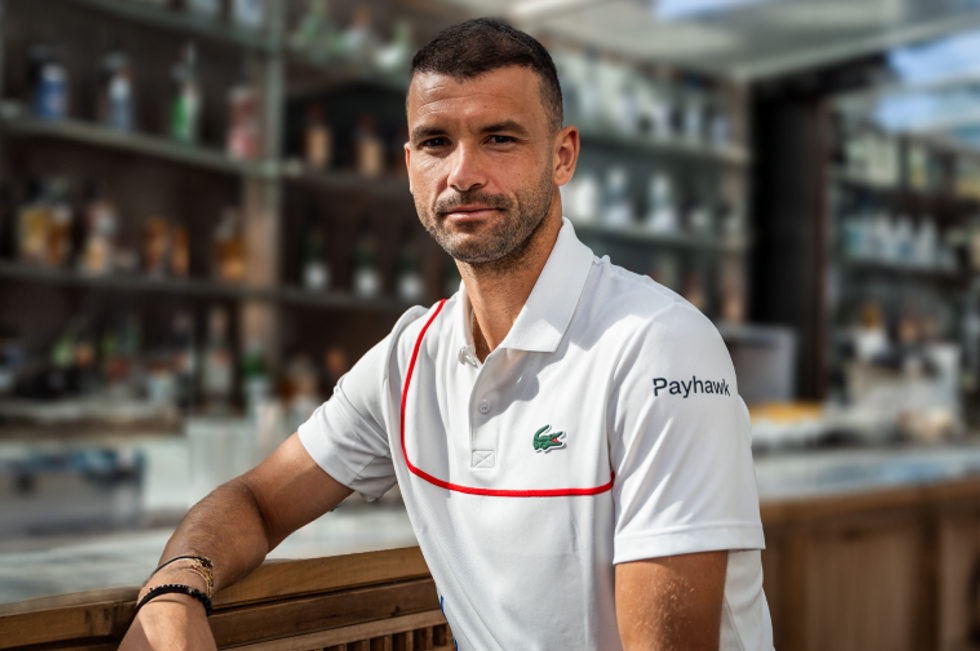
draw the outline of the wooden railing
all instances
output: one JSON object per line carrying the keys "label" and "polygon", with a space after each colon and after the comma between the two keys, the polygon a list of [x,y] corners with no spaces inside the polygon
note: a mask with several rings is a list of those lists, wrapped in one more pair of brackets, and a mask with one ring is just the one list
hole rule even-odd
{"label": "wooden railing", "polygon": [[[783,651],[952,651],[977,650],[974,640],[980,636],[980,479],[973,478],[925,486],[908,486],[858,494],[762,503],[768,550],[762,553],[766,593],[772,615],[776,649]],[[418,547],[312,560],[267,562],[247,579],[217,594],[211,624],[219,648],[255,651],[350,651],[451,649],[453,640],[439,608],[437,592]],[[131,622],[137,587],[85,593],[0,605],[0,651],[101,651],[115,648]]]}
{"label": "wooden railing", "polygon": [[[246,579],[214,596],[215,611],[209,621],[219,648],[247,651],[400,651],[451,649],[452,639],[440,610],[437,592],[418,547],[301,561],[268,561]],[[132,622],[137,588],[121,588],[24,601],[0,606],[0,649],[26,651],[56,650],[97,651],[115,649]]]}

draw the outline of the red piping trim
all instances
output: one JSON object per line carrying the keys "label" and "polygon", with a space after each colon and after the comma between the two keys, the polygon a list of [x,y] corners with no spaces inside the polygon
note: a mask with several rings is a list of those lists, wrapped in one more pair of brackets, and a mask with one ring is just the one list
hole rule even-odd
{"label": "red piping trim", "polygon": [[417,476],[434,485],[447,490],[476,495],[498,497],[543,497],[597,495],[611,490],[615,476],[612,472],[609,483],[593,488],[548,489],[536,490],[504,490],[484,489],[451,483],[437,478],[414,466],[409,459],[407,452],[405,433],[405,417],[408,393],[415,366],[423,338],[429,327],[441,311],[446,301],[444,298],[438,305],[435,311],[423,327],[415,344],[403,390],[400,415],[401,445],[404,459],[409,470]]}

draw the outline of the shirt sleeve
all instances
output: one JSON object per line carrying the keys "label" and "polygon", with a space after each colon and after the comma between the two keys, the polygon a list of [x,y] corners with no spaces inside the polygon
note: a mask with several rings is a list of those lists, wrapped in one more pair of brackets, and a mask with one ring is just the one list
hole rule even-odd
{"label": "shirt sleeve", "polygon": [[614,563],[703,551],[765,548],[751,449],[751,427],[747,409],[738,394],[733,364],[724,342],[711,322],[688,304],[676,303],[661,310],[628,344],[617,369],[609,404],[610,454],[616,476],[613,491],[615,506]]}
{"label": "shirt sleeve", "polygon": [[370,349],[338,382],[331,398],[321,405],[298,430],[300,440],[318,465],[338,482],[352,489],[374,497],[380,497],[393,486],[396,480],[386,432],[383,404],[385,380],[392,334]]}

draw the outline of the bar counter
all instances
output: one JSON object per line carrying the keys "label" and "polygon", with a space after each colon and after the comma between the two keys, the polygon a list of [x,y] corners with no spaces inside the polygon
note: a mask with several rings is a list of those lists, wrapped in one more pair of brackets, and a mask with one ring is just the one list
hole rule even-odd
{"label": "bar counter", "polygon": [[[864,649],[962,651],[980,648],[974,641],[980,627],[980,444],[962,444],[931,447],[779,453],[755,459],[768,549],[763,552],[766,592],[772,614],[776,649],[807,651]],[[220,647],[268,651],[309,651],[313,649],[444,649],[452,645],[431,580],[417,547],[297,560],[272,559],[246,580],[218,594],[212,625]],[[86,649],[114,649],[131,618],[136,587],[117,587],[0,605],[0,649]],[[23,554],[17,564],[28,578],[32,572],[30,554]],[[156,555],[139,563],[155,563]]]}

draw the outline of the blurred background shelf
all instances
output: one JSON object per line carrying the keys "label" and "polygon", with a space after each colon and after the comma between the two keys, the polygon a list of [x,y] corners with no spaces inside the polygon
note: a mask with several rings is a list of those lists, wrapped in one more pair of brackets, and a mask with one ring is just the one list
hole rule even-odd
{"label": "blurred background shelf", "polygon": [[592,146],[612,147],[655,155],[683,157],[703,162],[721,164],[739,167],[745,167],[751,165],[751,156],[747,150],[735,144],[717,146],[689,139],[673,138],[662,138],[644,134],[632,134],[610,128],[584,122],[580,123],[576,121],[574,116],[569,116],[564,123],[579,126],[582,142]]}
{"label": "blurred background shelf", "polygon": [[182,36],[198,37],[235,46],[247,50],[268,54],[277,52],[282,46],[273,34],[226,24],[222,20],[198,15],[192,12],[159,5],[149,1],[91,0],[55,0],[55,2],[70,2],[103,14],[107,17],[125,20],[171,31]]}
{"label": "blurred background shelf", "polygon": [[413,201],[407,178],[403,176],[386,176],[374,178],[353,172],[329,171],[319,171],[303,167],[301,164],[287,164],[282,167],[282,177],[287,182],[321,191],[334,193],[349,192],[361,193],[383,198],[401,200],[409,202]]}
{"label": "blurred background shelf", "polygon": [[661,247],[671,247],[676,249],[736,254],[745,253],[749,247],[749,242],[743,239],[731,240],[710,235],[698,235],[677,232],[673,233],[652,231],[641,226],[622,227],[578,219],[572,221],[576,231],[583,234],[614,238],[626,241]]}
{"label": "blurred background shelf", "polygon": [[251,287],[245,285],[197,279],[140,276],[110,275],[89,275],[81,272],[64,269],[47,269],[0,261],[0,279],[67,287],[87,288],[100,291],[146,294],[167,294],[180,297],[197,297],[275,302],[328,309],[361,310],[372,312],[402,312],[409,308],[413,303],[383,296],[367,298],[343,291],[313,291],[301,288],[282,286],[273,288]]}
{"label": "blurred background shelf", "polygon": [[347,292],[334,291],[316,292],[300,288],[284,287],[276,290],[274,295],[276,299],[284,304],[315,308],[329,308],[345,310],[356,310],[383,313],[395,313],[400,314],[408,309],[414,303],[389,297],[363,298]]}
{"label": "blurred background shelf", "polygon": [[66,269],[48,269],[7,262],[0,262],[0,278],[42,284],[70,287],[82,287],[100,290],[128,292],[170,294],[180,296],[196,296],[238,299],[268,299],[272,293],[268,290],[248,287],[244,285],[197,279],[165,277],[154,277],[142,275],[93,275]]}
{"label": "blurred background shelf", "polygon": [[161,137],[131,132],[121,132],[79,120],[67,119],[56,121],[45,120],[25,115],[13,116],[9,108],[5,107],[4,113],[0,118],[0,129],[15,137],[35,137],[57,139],[69,142],[129,152],[206,170],[235,175],[268,178],[274,178],[278,172],[277,166],[270,162],[255,162],[236,160],[219,151],[181,143]]}
{"label": "blurred background shelf", "polygon": [[973,274],[965,274],[960,270],[918,266],[907,263],[870,258],[842,257],[840,261],[842,266],[856,270],[879,272],[903,276],[924,278],[947,282],[968,282]]}

